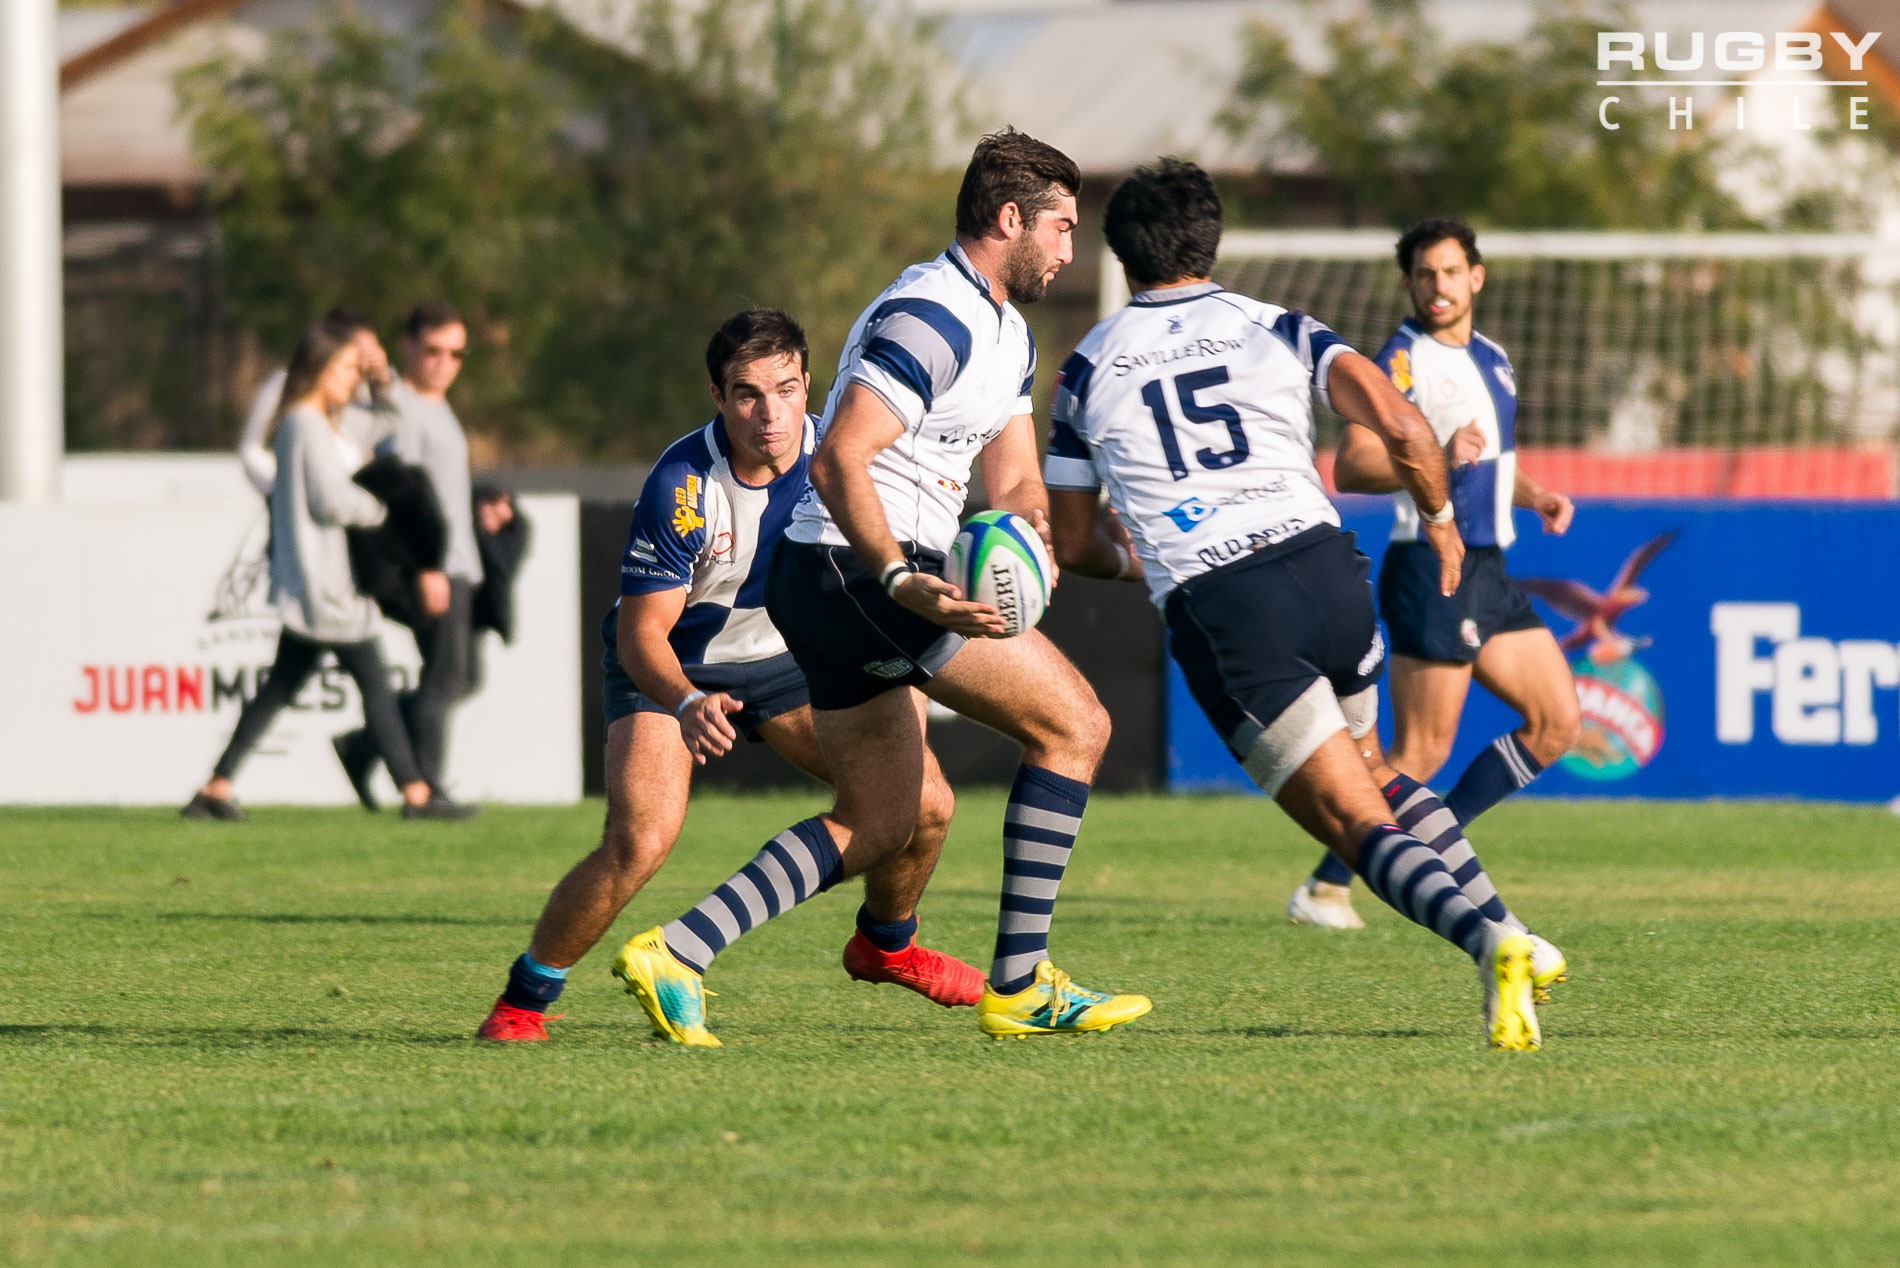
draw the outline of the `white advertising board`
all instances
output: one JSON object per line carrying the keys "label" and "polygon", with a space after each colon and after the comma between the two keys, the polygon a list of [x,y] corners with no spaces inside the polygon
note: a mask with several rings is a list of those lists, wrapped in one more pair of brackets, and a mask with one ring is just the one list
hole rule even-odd
{"label": "white advertising board", "polygon": [[[0,703],[0,804],[183,804],[208,775],[274,654],[279,624],[266,606],[265,515],[258,498],[237,496],[173,501],[0,505],[0,661],[10,668]],[[515,586],[516,640],[505,646],[492,632],[480,636],[481,688],[455,713],[444,782],[458,800],[567,804],[580,798],[578,503],[572,496],[523,496],[518,504],[532,523],[533,539]],[[344,804],[354,797],[329,744],[332,736],[361,724],[361,702],[353,682],[326,658],[326,665],[279,718],[236,777],[237,795],[246,803]],[[380,641],[398,689],[414,682],[419,662],[410,632],[386,621]],[[396,800],[386,774],[379,772],[387,801]]]}

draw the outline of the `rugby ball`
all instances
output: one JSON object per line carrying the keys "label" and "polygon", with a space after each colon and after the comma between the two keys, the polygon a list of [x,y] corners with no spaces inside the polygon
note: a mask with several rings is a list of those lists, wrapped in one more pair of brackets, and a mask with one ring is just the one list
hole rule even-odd
{"label": "rugby ball", "polygon": [[996,607],[1006,624],[1001,637],[1012,637],[1035,627],[1044,614],[1050,597],[1051,562],[1041,537],[1026,519],[1009,512],[993,510],[977,514],[965,522],[950,549],[946,577],[961,589],[967,600]]}

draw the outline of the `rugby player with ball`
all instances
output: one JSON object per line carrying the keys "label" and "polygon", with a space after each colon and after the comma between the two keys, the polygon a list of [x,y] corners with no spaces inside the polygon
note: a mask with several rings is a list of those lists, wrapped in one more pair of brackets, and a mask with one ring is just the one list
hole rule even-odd
{"label": "rugby player with ball", "polygon": [[1124,548],[1098,504],[1100,489],[1135,540],[1142,574],[1168,629],[1170,650],[1198,704],[1249,776],[1301,826],[1357,871],[1383,901],[1466,952],[1480,970],[1488,1042],[1495,1048],[1528,1051],[1541,1043],[1533,996],[1533,939],[1503,904],[1453,818],[1426,789],[1396,784],[1376,737],[1376,683],[1385,661],[1365,559],[1344,531],[1313,464],[1313,393],[1378,440],[1421,516],[1421,535],[1438,558],[1433,583],[1447,597],[1457,590],[1463,553],[1441,452],[1429,424],[1374,365],[1311,317],[1226,291],[1211,279],[1221,235],[1221,203],[1208,175],[1191,163],[1164,159],[1126,179],[1109,199],[1103,232],[1128,277],[1132,300],[1089,332],[1058,377],[1046,474],[1058,561],[1085,575],[1128,576]]}
{"label": "rugby player with ball", "polygon": [[901,850],[911,836],[925,776],[925,696],[1017,740],[1024,749],[1003,824],[1004,878],[995,951],[978,1010],[979,1027],[992,1038],[1105,1030],[1149,1012],[1148,998],[1084,990],[1050,962],[1047,945],[1054,904],[1110,728],[1106,712],[1076,667],[1018,616],[1016,634],[995,604],[978,602],[944,576],[973,468],[979,462],[992,506],[1013,516],[984,524],[1041,560],[1048,513],[1029,406],[1036,351],[1016,303],[1035,302],[1072,252],[1080,169],[1056,149],[1010,128],[978,143],[957,198],[955,241],[935,260],[910,267],[861,314],[847,338],[810,469],[813,490],[798,507],[766,581],[765,606],[809,684],[815,733],[838,794],[833,809],[786,828],[754,860],[682,917],[632,939],[615,965],[662,1034],[684,1044],[709,1045],[702,977],[718,953],[755,926]]}

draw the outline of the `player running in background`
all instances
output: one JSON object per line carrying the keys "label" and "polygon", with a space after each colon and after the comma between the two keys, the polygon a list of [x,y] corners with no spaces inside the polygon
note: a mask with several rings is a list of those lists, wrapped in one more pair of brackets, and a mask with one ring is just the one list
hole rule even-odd
{"label": "player running in background", "polygon": [[[1436,558],[1422,537],[1419,512],[1378,437],[1363,425],[1343,429],[1334,480],[1343,492],[1393,493],[1394,523],[1378,580],[1378,600],[1391,644],[1391,689],[1395,735],[1388,761],[1409,780],[1426,784],[1441,770],[1453,744],[1471,680],[1475,679],[1520,715],[1524,725],[1494,741],[1466,767],[1442,802],[1463,825],[1526,785],[1576,743],[1580,714],[1570,669],[1553,636],[1505,571],[1504,552],[1514,542],[1513,506],[1535,510],[1548,534],[1566,533],[1574,510],[1567,496],[1545,489],[1517,466],[1514,445],[1516,390],[1504,350],[1473,328],[1472,304],[1485,279],[1475,233],[1460,219],[1432,219],[1413,227],[1397,243],[1397,257],[1414,310],[1376,358],[1394,386],[1424,414],[1446,456],[1457,526],[1467,549],[1458,593],[1446,598],[1436,587]],[[1329,853],[1287,902],[1294,923],[1353,929],[1364,927],[1349,899],[1352,872]]]}
{"label": "player running in background", "polygon": [[[1365,558],[1344,531],[1313,464],[1313,391],[1376,439],[1423,513],[1420,533],[1435,557],[1434,587],[1454,593],[1463,554],[1440,453],[1428,423],[1369,362],[1313,318],[1225,291],[1210,279],[1221,235],[1221,202],[1205,172],[1190,163],[1164,159],[1124,180],[1108,201],[1104,234],[1128,276],[1132,300],[1092,330],[1060,371],[1045,473],[1058,556],[1064,567],[1095,577],[1145,577],[1169,633],[1169,648],[1197,701],[1242,767],[1294,820],[1351,866],[1397,911],[1455,944],[1477,963],[1484,987],[1487,1036],[1494,1047],[1529,1050],[1540,1042],[1532,991],[1533,940],[1504,908],[1467,843],[1446,856],[1393,822],[1394,773],[1378,750],[1376,682],[1384,661]],[[1434,824],[1450,817],[1426,789],[1404,799]],[[1103,485],[1115,518],[1097,509]]]}
{"label": "player running in background", "polygon": [[957,202],[955,240],[940,257],[908,269],[860,315],[846,341],[812,466],[814,496],[801,503],[772,565],[765,603],[810,684],[815,729],[839,791],[835,807],[779,833],[754,861],[681,918],[629,941],[617,963],[659,1029],[688,1045],[715,1043],[704,1024],[702,977],[717,953],[757,924],[890,856],[909,839],[926,767],[924,696],[1017,740],[1025,748],[1003,826],[1004,882],[995,953],[978,1012],[979,1026],[992,1037],[1103,1030],[1149,1011],[1147,998],[1084,991],[1051,964],[1046,950],[1052,910],[1109,730],[1106,713],[1077,669],[1038,631],[994,640],[1003,623],[995,607],[968,602],[941,576],[978,458],[992,507],[1021,514],[1046,533],[1046,504],[1029,409],[1035,349],[1015,304],[1037,301],[1071,253],[1080,170],[1060,151],[1012,129],[983,138],[966,170]]}
{"label": "player running in background", "polygon": [[[603,623],[608,815],[601,844],[557,885],[479,1036],[502,1041],[544,1040],[544,1011],[562,992],[569,969],[605,934],[618,914],[665,861],[683,826],[694,765],[728,752],[741,734],[768,743],[795,766],[829,783],[830,773],[815,742],[805,681],[761,604],[766,567],[795,505],[806,490],[814,421],[806,414],[807,348],[803,330],[784,312],[760,309],[737,314],[714,333],[705,358],[718,416],[669,447],[651,472],[636,507],[621,571],[621,596]],[[982,975],[970,965],[915,945],[915,908],[938,855],[952,812],[951,792],[926,749],[914,802],[916,822],[905,847],[866,876],[864,904],[843,958],[848,973],[859,980],[899,983],[945,1006],[976,1004]],[[770,904],[770,891],[752,890],[749,901]]]}

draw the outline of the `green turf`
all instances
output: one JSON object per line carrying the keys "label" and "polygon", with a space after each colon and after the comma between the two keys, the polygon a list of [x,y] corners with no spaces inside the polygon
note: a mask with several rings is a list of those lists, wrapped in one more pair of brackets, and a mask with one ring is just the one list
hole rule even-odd
{"label": "green turf", "polygon": [[[470,1040],[553,880],[595,837],[599,810],[491,810],[470,827],[266,808],[247,826],[186,824],[163,812],[0,812],[6,1002],[0,1020],[0,1261],[140,1264],[809,1263],[1632,1262],[1891,1262],[1900,1243],[1899,823],[1881,811],[1760,805],[1517,804],[1493,812],[1476,840],[1507,898],[1570,953],[1573,977],[1546,1011],[1544,1052],[1494,1055],[1480,1043],[1475,974],[1456,952],[1359,895],[1371,928],[1355,936],[1289,928],[1280,906],[1315,851],[1257,800],[1097,799],[1056,917],[1058,961],[1086,985],[1147,991],[1154,1014],[1107,1037],[990,1043],[970,1016],[845,980],[835,963],[856,899],[836,892],[742,942],[714,967],[711,1021],[723,1052],[657,1045],[596,952],[576,970],[552,1044],[499,1048]],[[678,855],[617,927],[620,937],[674,915],[817,798],[700,800]],[[924,918],[929,942],[985,964],[993,920],[1000,797],[967,794]]]}

